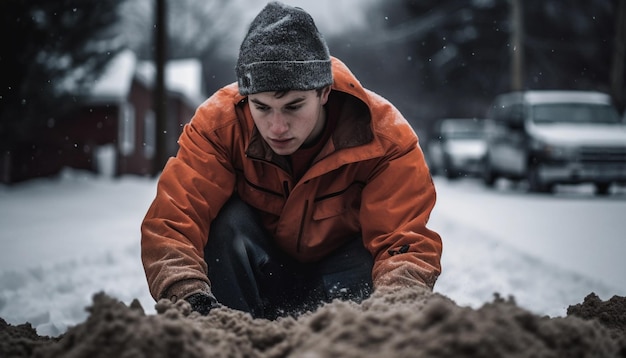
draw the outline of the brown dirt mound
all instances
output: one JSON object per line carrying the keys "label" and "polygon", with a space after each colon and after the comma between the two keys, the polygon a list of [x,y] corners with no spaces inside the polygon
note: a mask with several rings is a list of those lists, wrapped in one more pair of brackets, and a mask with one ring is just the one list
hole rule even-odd
{"label": "brown dirt mound", "polygon": [[10,326],[0,319],[0,357],[284,357],[320,358],[325,357],[600,357],[626,357],[626,298],[615,296],[605,303],[592,293],[582,303],[569,308],[567,317],[550,318],[538,316],[518,307],[512,299],[506,300],[499,297],[478,309],[460,307],[446,297],[417,290],[406,289],[374,296],[360,304],[336,301],[296,318],[289,317],[273,321],[254,319],[244,313],[224,308],[213,311],[207,318],[191,312],[188,304],[181,301],[176,304],[163,300],[156,304],[157,315],[146,315],[137,301],[128,306],[104,294],[95,295],[88,319],[56,339],[38,336],[30,325]]}
{"label": "brown dirt mound", "polygon": [[4,320],[0,317],[0,357],[28,357],[32,356],[33,352],[37,347],[45,345],[56,340],[53,338],[39,336],[31,325],[32,324],[27,323],[15,326],[11,326]]}
{"label": "brown dirt mound", "polygon": [[595,319],[608,328],[612,329],[612,333],[615,338],[626,338],[626,311],[624,308],[625,301],[624,297],[615,296],[607,301],[602,301],[596,294],[592,293],[585,298],[583,303],[570,306],[567,311],[567,314],[577,316],[588,320]]}

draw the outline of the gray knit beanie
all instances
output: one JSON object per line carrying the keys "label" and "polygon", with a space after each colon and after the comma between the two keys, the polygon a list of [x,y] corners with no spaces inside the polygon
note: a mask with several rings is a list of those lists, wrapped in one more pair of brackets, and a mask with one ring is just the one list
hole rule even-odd
{"label": "gray knit beanie", "polygon": [[241,45],[236,70],[240,94],[245,95],[270,91],[309,90],[321,88],[333,83],[330,56],[326,43],[316,26],[311,16],[302,9],[286,5],[279,2],[269,2],[252,22],[249,30]]}

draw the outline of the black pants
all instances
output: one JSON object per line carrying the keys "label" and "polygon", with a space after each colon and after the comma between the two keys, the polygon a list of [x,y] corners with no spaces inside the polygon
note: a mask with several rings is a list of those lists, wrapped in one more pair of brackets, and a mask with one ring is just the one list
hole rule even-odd
{"label": "black pants", "polygon": [[323,303],[338,299],[361,301],[370,295],[372,288],[371,274],[373,263],[372,255],[364,248],[360,237],[355,237],[330,255],[319,262],[303,264],[295,261],[274,246],[271,238],[264,230],[255,211],[235,195],[225,205],[211,226],[211,231],[205,251],[205,260],[208,265],[212,291],[220,303],[231,308],[251,313],[253,317],[271,319],[286,315],[295,315],[317,308]]}

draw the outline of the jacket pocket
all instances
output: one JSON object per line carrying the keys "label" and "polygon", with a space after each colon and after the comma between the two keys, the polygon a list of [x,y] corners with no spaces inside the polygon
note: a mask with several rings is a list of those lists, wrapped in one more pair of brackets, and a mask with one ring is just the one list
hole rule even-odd
{"label": "jacket pocket", "polygon": [[336,196],[338,197],[329,198],[319,201],[315,203],[312,218],[317,221],[326,219],[344,214],[347,210],[347,207],[345,203],[345,198],[342,196]]}

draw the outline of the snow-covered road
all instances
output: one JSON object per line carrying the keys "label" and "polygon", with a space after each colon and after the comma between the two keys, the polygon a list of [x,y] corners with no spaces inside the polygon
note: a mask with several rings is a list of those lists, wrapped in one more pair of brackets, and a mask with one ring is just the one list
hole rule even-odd
{"label": "snow-covered road", "polygon": [[[625,231],[626,193],[622,192],[606,198],[597,198],[583,191],[549,196],[529,195],[513,188],[487,192],[476,180],[450,182],[435,177],[440,199],[431,219],[431,227],[439,232],[444,240],[443,273],[434,289],[463,305],[477,307],[492,299],[495,292],[515,298],[519,305],[539,314],[564,315],[568,305],[581,302],[592,290],[605,300],[615,294],[626,295],[622,273],[626,265],[620,257],[625,251],[622,236]],[[41,334],[56,335],[86,318],[85,307],[90,304],[93,293],[103,291],[127,303],[137,297],[147,312],[154,312],[154,302],[148,292],[139,256],[140,223],[155,192],[156,180],[148,178],[126,177],[114,180],[68,170],[58,178],[40,179],[10,187],[0,186],[0,316],[12,324],[31,322]]]}
{"label": "snow-covered road", "polygon": [[524,189],[502,183],[495,190],[484,187],[478,180],[468,179],[457,181],[448,181],[442,178],[436,178],[438,193],[438,205],[433,217],[438,215],[472,228],[496,238],[504,244],[509,245],[519,251],[556,266],[602,282],[615,288],[620,295],[626,295],[626,199],[626,190],[615,188],[613,195],[604,197],[593,195],[593,188],[583,186],[567,186],[559,187],[555,195],[537,194],[530,194]]}

